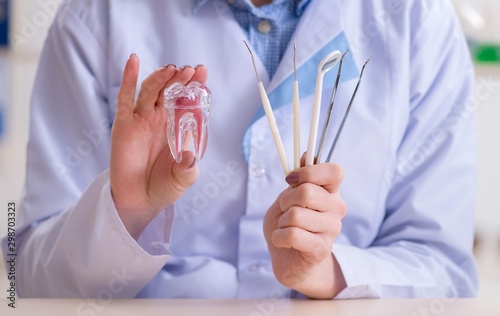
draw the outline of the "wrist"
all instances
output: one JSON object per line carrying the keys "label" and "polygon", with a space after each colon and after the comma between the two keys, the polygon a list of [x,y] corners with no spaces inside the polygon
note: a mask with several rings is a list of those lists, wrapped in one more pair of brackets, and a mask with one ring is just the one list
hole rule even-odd
{"label": "wrist", "polygon": [[136,240],[139,238],[143,231],[146,227],[154,218],[161,210],[152,209],[147,207],[136,205],[138,206],[123,205],[125,204],[118,202],[114,197],[111,189],[111,194],[116,211],[124,226],[130,235]]}
{"label": "wrist", "polygon": [[311,299],[331,299],[338,295],[341,291],[347,287],[342,271],[334,255],[332,254],[320,263],[313,273],[308,277],[306,281],[297,286],[294,290],[301,293]]}
{"label": "wrist", "polygon": [[133,239],[138,240],[138,239],[146,227],[152,219],[147,218],[144,216],[138,216],[135,214],[127,212],[120,212],[117,208],[117,212],[124,226]]}

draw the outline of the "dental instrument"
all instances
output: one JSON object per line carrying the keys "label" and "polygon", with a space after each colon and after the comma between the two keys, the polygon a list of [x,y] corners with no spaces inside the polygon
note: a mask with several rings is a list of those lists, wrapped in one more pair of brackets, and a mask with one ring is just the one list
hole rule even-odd
{"label": "dental instrument", "polygon": [[338,51],[334,51],[330,53],[319,63],[318,68],[314,98],[309,136],[307,153],[306,158],[306,166],[311,166],[314,162],[314,158],[318,129],[322,92],[323,84],[323,80],[325,73],[332,69],[337,63],[341,57],[341,53]]}
{"label": "dental instrument", "polygon": [[337,76],[332,93],[327,111],[327,115],[326,115],[318,146],[314,159],[314,164],[320,163],[321,158],[325,139],[327,130],[329,125],[333,107],[335,101],[342,72],[344,60],[349,51],[348,49],[342,56],[340,62]]}
{"label": "dental instrument", "polygon": [[368,59],[363,66],[359,77],[358,82],[352,96],[348,106],[338,129],[331,147],[329,152],[327,156],[326,162],[330,162],[334,150],[344,127],[346,121],[351,109],[354,100],[357,94],[357,92],[361,82],[365,68],[370,61],[370,59]]}
{"label": "dental instrument", "polygon": [[266,115],[274,140],[279,156],[283,170],[286,176],[291,172],[286,156],[284,147],[277,125],[271,105],[267,94],[258,74],[253,54],[249,46],[245,40],[244,42],[247,48],[250,53],[252,59],[252,63],[254,68],[258,83],[258,87],[261,98]]}
{"label": "dental instrument", "polygon": [[300,108],[299,87],[297,78],[296,63],[296,40],[294,40],[294,55],[293,59],[294,71],[293,96],[293,118],[294,124],[293,128],[294,132],[294,169],[300,168],[300,160],[301,156],[300,149]]}

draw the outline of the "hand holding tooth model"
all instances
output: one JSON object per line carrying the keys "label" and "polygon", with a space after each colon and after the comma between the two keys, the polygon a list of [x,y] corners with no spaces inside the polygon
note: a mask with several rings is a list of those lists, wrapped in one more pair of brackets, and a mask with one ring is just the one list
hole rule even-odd
{"label": "hand holding tooth model", "polygon": [[[203,85],[207,78],[207,70],[203,65],[196,68],[186,67],[179,69],[172,65],[156,70],[143,81],[137,100],[134,99],[139,70],[139,58],[132,54],[126,65],[118,98],[117,112],[112,131],[111,146],[110,180],[113,199],[119,215],[130,234],[136,239],[150,221],[163,209],[178,199],[197,180],[199,172],[196,164],[203,154],[206,142],[206,126],[202,125],[207,116],[209,101],[209,91]],[[164,105],[164,91],[169,86],[171,91],[177,92],[176,98],[168,99],[173,101],[178,109],[171,108],[169,104]],[[170,119],[176,129],[170,133],[171,149],[166,138],[169,111],[173,111],[174,115]],[[195,140],[195,151],[183,150],[188,131]],[[202,107],[193,105],[199,101],[206,102]],[[196,126],[196,128],[189,128],[190,124]],[[188,88],[195,89],[188,92]]]}

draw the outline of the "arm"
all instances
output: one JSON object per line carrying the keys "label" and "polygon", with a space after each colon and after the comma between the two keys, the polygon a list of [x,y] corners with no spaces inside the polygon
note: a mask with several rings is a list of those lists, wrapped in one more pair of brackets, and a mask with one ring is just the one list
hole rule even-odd
{"label": "arm", "polygon": [[474,102],[473,95],[473,70],[465,40],[448,1],[433,1],[421,22],[413,22],[410,43],[410,72],[409,121],[398,151],[397,164],[393,166],[392,175],[387,180],[392,189],[385,200],[386,214],[376,239],[369,247],[365,248],[336,244],[333,250],[343,272],[348,287],[337,298],[382,297],[474,297],[477,286],[476,271],[472,251],[474,219],[476,170]]}
{"label": "arm", "polygon": [[170,214],[158,217],[164,224],[163,239],[144,241],[145,248],[141,247],[128,233],[119,218],[112,199],[108,171],[110,139],[109,128],[112,122],[105,79],[107,66],[104,48],[69,6],[63,6],[52,27],[43,51],[32,97],[30,131],[26,183],[20,207],[20,227],[25,233],[20,237],[18,271],[18,294],[22,297],[74,297],[95,296],[98,290],[108,288],[108,283],[122,274],[127,286],[115,297],[133,297],[166,262],[168,252],[164,249],[152,249],[151,242],[168,242]]}
{"label": "arm", "polygon": [[[332,200],[317,197],[304,199],[278,211],[277,205],[283,205],[283,200],[294,201],[284,192],[266,215],[265,230],[272,231],[266,235],[276,277],[284,284],[311,298],[335,298],[446,297],[469,297],[475,294],[477,283],[472,249],[474,218],[475,174],[475,147],[474,106],[472,102],[473,72],[465,41],[447,1],[437,1],[421,23],[412,26],[410,80],[411,86],[409,122],[398,152],[398,165],[394,165],[394,176],[389,180],[391,188],[386,200],[386,216],[373,243],[365,248],[334,243],[342,217],[340,197]],[[331,223],[326,216],[310,225],[304,211],[292,224],[289,219],[297,206],[309,205],[308,214],[317,214],[322,209],[329,209],[335,220]],[[311,238],[311,233],[322,234],[329,232],[327,241],[333,244],[332,255],[325,255],[318,237]],[[296,231],[282,239],[286,241],[277,243],[274,234],[283,229],[279,224],[285,222]],[[320,192],[321,177],[317,175],[305,182],[316,192]],[[283,260],[276,254],[293,251],[296,256]],[[268,218],[273,212],[277,218],[275,226]],[[314,259],[310,265],[302,264],[305,258]],[[329,222],[331,228],[321,229],[322,223]],[[320,205],[312,203],[319,200],[330,201]],[[337,183],[333,176],[329,183]]]}
{"label": "arm", "polygon": [[[133,298],[164,265],[168,258],[168,245],[173,215],[173,209],[164,210],[176,197],[172,190],[156,205],[140,200],[146,192],[132,185],[142,183],[129,177],[134,172],[146,172],[139,167],[156,158],[137,151],[133,137],[140,138],[141,122],[148,127],[147,121],[162,119],[147,110],[156,108],[161,89],[173,81],[187,81],[194,76],[195,70],[176,71],[175,67],[161,68],[144,80],[137,103],[134,102],[139,63],[135,55],[128,61],[118,101],[117,117],[113,123],[111,165],[110,171],[105,171],[109,161],[109,128],[111,120],[106,79],[107,64],[104,46],[86,26],[69,4],[64,6],[51,30],[43,52],[37,79],[33,94],[27,177],[24,196],[21,205],[21,223],[24,233],[20,239],[18,292],[22,297],[95,297],[105,290],[111,291],[114,298]],[[170,164],[173,173],[186,171],[192,176],[187,180],[195,181],[197,173],[196,167],[188,171],[185,163],[174,166]],[[126,159],[139,155],[144,159],[135,159],[137,168],[131,168]],[[152,128],[143,128],[142,134],[159,135]],[[206,80],[206,69],[198,79]],[[156,190],[159,183],[147,187]],[[156,129],[165,127],[160,121]],[[143,216],[133,217],[133,211]],[[149,213],[143,214],[145,204]],[[141,145],[149,145],[143,138]],[[163,148],[157,152],[169,152]]]}

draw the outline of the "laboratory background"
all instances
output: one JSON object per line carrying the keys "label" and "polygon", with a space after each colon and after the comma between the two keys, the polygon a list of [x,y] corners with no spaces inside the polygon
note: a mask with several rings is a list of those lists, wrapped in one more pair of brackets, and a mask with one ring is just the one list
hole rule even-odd
{"label": "laboratory background", "polygon": [[[479,166],[475,225],[476,229],[475,252],[479,268],[480,282],[479,297],[498,297],[500,290],[500,55],[500,0],[453,0],[454,4],[463,26],[476,67],[477,87],[477,107],[471,110],[476,112],[478,131],[478,162]],[[0,236],[7,232],[7,202],[12,201],[19,201],[25,176],[26,147],[28,136],[29,106],[30,97],[40,54],[47,31],[56,13],[57,8],[64,0],[0,0]],[[0,291],[7,288],[7,280],[3,266],[6,261],[2,258],[0,265]]]}

